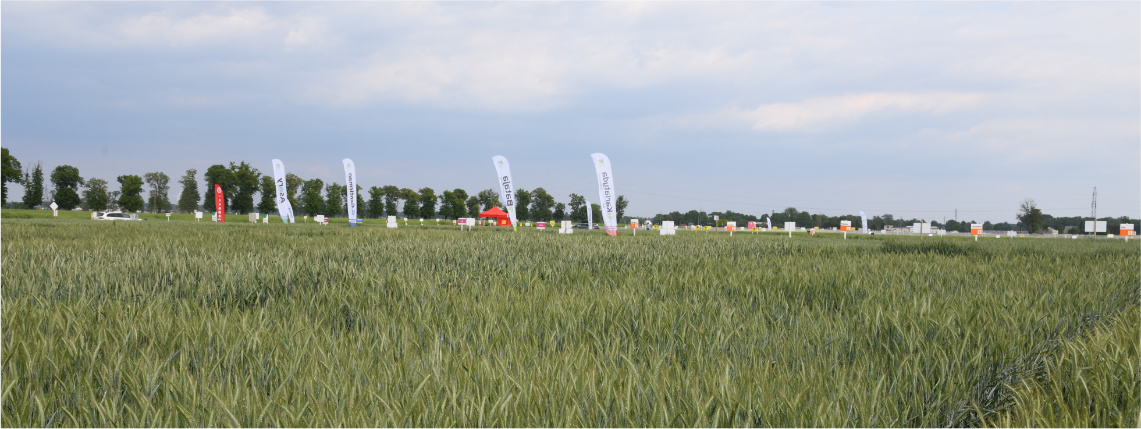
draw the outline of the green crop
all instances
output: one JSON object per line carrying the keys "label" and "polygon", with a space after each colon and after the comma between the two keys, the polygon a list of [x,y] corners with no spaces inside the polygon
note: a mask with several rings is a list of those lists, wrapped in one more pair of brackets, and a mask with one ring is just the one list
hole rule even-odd
{"label": "green crop", "polygon": [[853,235],[707,234],[681,230],[673,237],[577,231],[570,237],[531,229],[428,227],[386,228],[377,220],[361,227],[201,222],[102,222],[87,220],[5,219],[2,239],[3,425],[16,426],[970,426],[998,425],[1137,426],[1140,405],[1138,368],[1139,244],[1113,240],[907,238]]}

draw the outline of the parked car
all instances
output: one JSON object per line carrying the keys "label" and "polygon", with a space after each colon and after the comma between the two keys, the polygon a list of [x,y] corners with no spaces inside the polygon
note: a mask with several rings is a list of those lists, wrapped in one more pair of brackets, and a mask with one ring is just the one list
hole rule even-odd
{"label": "parked car", "polygon": [[99,213],[97,211],[95,218],[97,220],[113,220],[136,221],[140,220],[137,214],[131,214],[123,213],[119,211],[113,211],[115,212]]}
{"label": "parked car", "polygon": [[575,229],[598,229],[598,227],[596,226],[591,225],[587,223],[579,223],[572,227]]}

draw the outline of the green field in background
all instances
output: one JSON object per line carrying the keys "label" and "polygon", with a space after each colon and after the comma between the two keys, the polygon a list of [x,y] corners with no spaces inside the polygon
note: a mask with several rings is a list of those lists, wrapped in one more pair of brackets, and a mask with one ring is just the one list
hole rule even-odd
{"label": "green field in background", "polygon": [[829,234],[719,234],[679,231],[676,236],[576,230],[571,237],[532,229],[431,227],[383,228],[383,221],[366,221],[364,227],[268,224],[192,222],[167,222],[160,213],[147,222],[96,222],[88,212],[60,212],[72,218],[54,219],[4,209],[2,217],[3,395],[0,419],[8,426],[1137,426],[1141,404],[1141,377],[1138,361],[1141,243],[1118,240],[920,238]]}

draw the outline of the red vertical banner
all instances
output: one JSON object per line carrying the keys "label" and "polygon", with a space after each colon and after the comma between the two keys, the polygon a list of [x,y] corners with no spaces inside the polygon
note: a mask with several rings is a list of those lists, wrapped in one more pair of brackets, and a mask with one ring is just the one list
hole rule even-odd
{"label": "red vertical banner", "polygon": [[225,203],[223,191],[219,184],[215,184],[215,203],[218,221],[219,222],[224,222],[225,218]]}

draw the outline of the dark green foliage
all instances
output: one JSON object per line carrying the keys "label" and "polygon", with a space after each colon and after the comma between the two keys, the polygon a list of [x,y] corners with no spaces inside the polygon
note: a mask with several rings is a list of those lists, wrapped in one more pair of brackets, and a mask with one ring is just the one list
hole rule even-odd
{"label": "dark green foliage", "polygon": [[365,217],[376,219],[384,217],[385,213],[385,201],[386,193],[384,189],[376,186],[369,187],[369,198],[365,212]]}
{"label": "dark green foliage", "polygon": [[494,207],[503,207],[496,189],[486,189],[479,192],[476,196],[480,203],[480,212],[488,210]]}
{"label": "dark green foliage", "polygon": [[141,195],[144,182],[142,178],[136,175],[121,175],[116,179],[120,184],[120,193],[118,199],[118,205],[122,211],[137,212],[143,209],[144,201]]}
{"label": "dark green foliage", "polygon": [[238,164],[230,163],[230,169],[232,173],[234,188],[236,192],[232,194],[226,193],[231,196],[228,203],[231,210],[238,213],[249,213],[254,210],[253,195],[257,192],[260,185],[261,173],[256,169],[243,161]]}
{"label": "dark green foliage", "polygon": [[405,217],[411,219],[420,218],[420,196],[414,191],[404,187],[400,192],[400,197],[404,202],[402,211]]}
{"label": "dark green foliage", "polygon": [[79,170],[75,167],[67,165],[62,165],[55,168],[52,173],[50,178],[55,188],[53,197],[60,210],[70,210],[78,206],[82,202],[78,194],[78,187],[83,183],[83,179],[79,176]]}
{"label": "dark green foliage", "polygon": [[544,188],[540,187],[532,190],[531,207],[531,215],[530,219],[536,221],[548,221],[552,219],[553,214],[552,210],[555,205],[554,197],[549,194]]}
{"label": "dark green foliage", "polygon": [[326,195],[323,214],[327,217],[338,217],[344,215],[346,194],[346,187],[335,182],[332,182],[325,187]]}
{"label": "dark green foliage", "polygon": [[580,195],[572,193],[569,197],[570,198],[569,207],[571,220],[578,222],[586,222],[588,219],[586,199]]}
{"label": "dark green foliage", "polygon": [[277,211],[276,196],[277,192],[273,177],[266,175],[261,177],[260,190],[260,200],[257,207],[259,212],[263,214],[273,213]]}
{"label": "dark green foliage", "polygon": [[143,178],[150,189],[147,201],[152,212],[165,212],[170,209],[170,205],[168,197],[169,189],[169,176],[161,172],[153,172],[144,174]]}
{"label": "dark green foliage", "polygon": [[436,215],[436,211],[437,199],[434,191],[432,188],[424,187],[419,190],[418,193],[420,200],[420,205],[419,216],[422,218],[434,218]]}
{"label": "dark green foliage", "polygon": [[479,200],[477,196],[471,196],[466,200],[467,217],[476,217],[480,213],[479,206]]}
{"label": "dark green foliage", "polygon": [[179,212],[188,213],[194,212],[198,208],[199,196],[199,192],[198,183],[196,178],[197,170],[192,168],[187,170],[179,182],[183,188],[180,194],[178,205]]}
{"label": "dark green foliage", "polygon": [[7,183],[20,183],[22,179],[22,167],[20,163],[15,157],[10,155],[8,148],[0,148],[0,169],[2,169],[2,176],[0,176],[0,187],[2,187],[2,193],[0,197],[0,204],[7,204]]}
{"label": "dark green foliage", "polygon": [[216,164],[209,167],[204,174],[204,184],[206,188],[203,203],[203,207],[206,212],[215,212],[215,185],[220,185],[223,193],[224,203],[229,208],[236,189],[235,183],[234,172],[225,166],[220,164]]}
{"label": "dark green foliage", "polygon": [[301,198],[302,206],[301,210],[308,216],[314,216],[325,212],[325,203],[322,197],[322,189],[325,187],[323,181],[319,179],[312,179],[304,182],[301,188]]}
{"label": "dark green foliage", "polygon": [[383,187],[384,205],[384,209],[383,213],[388,216],[396,216],[398,213],[397,204],[401,197],[401,189],[393,185],[387,185]]}
{"label": "dark green foliage", "polygon": [[83,196],[84,203],[88,210],[97,211],[103,211],[107,209],[109,202],[109,198],[107,186],[108,183],[105,180],[94,178],[86,180]]}
{"label": "dark green foliage", "polygon": [[532,201],[532,193],[524,189],[515,189],[515,201],[516,207],[515,209],[517,218],[521,221],[530,220],[531,216],[530,208]]}

